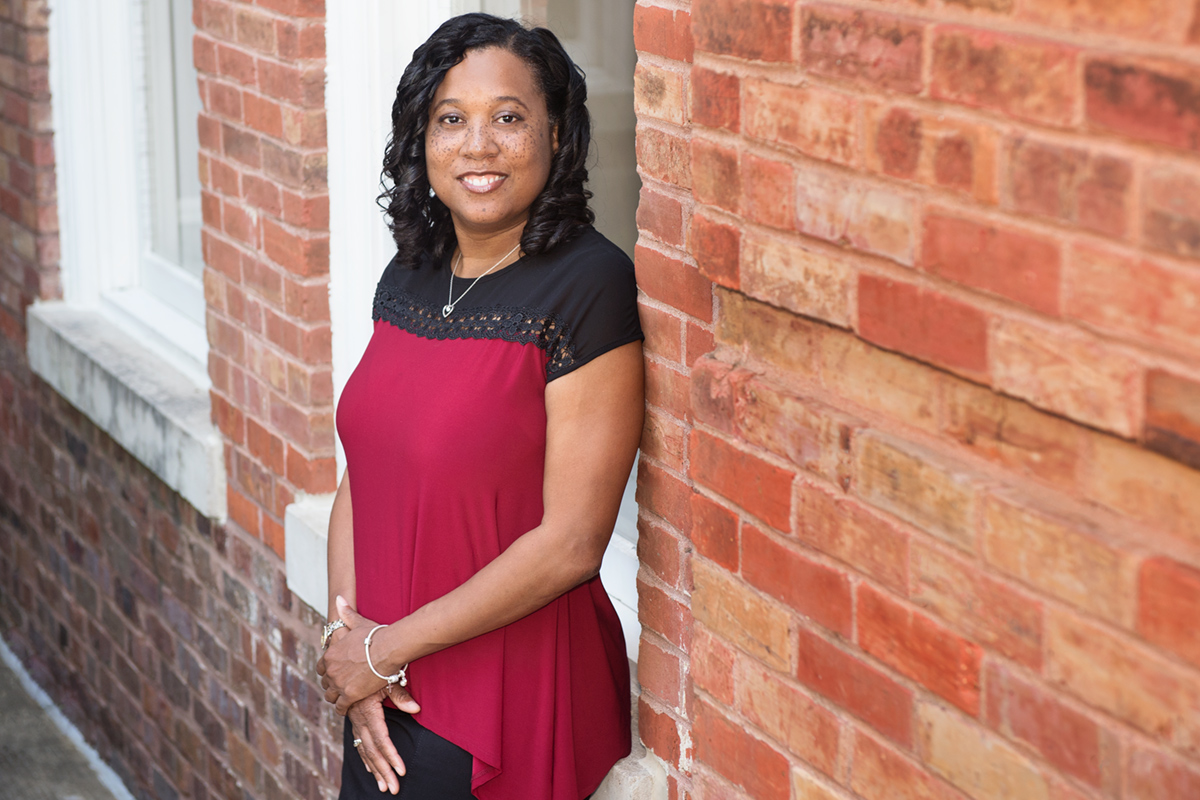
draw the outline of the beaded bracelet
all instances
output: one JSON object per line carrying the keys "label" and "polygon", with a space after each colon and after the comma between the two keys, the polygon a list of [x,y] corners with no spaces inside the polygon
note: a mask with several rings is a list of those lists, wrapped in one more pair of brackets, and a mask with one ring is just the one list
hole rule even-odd
{"label": "beaded bracelet", "polygon": [[386,627],[386,625],[378,625],[369,632],[365,640],[365,647],[366,659],[368,666],[374,675],[387,683],[388,687],[398,683],[401,687],[405,687],[408,682],[406,673],[408,665],[407,663],[395,674],[391,676],[386,676],[382,674],[374,667],[372,663],[369,649],[373,635],[379,630]]}

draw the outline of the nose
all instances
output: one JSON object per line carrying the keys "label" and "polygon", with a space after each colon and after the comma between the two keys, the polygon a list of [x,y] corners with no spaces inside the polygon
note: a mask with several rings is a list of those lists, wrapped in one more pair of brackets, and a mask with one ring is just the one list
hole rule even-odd
{"label": "nose", "polygon": [[467,129],[466,138],[463,145],[463,155],[474,158],[481,158],[494,155],[498,149],[491,127],[487,121],[480,121],[469,125]]}

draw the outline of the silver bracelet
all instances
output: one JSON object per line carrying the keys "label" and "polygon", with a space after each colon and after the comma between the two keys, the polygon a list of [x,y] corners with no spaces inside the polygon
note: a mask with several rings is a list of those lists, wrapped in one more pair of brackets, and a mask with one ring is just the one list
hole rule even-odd
{"label": "silver bracelet", "polygon": [[386,627],[386,625],[378,625],[369,632],[365,640],[365,653],[368,666],[374,675],[387,683],[388,687],[398,683],[401,687],[405,687],[408,682],[406,673],[408,665],[407,663],[395,674],[391,676],[386,676],[380,673],[372,664],[369,647],[374,634],[379,630]]}

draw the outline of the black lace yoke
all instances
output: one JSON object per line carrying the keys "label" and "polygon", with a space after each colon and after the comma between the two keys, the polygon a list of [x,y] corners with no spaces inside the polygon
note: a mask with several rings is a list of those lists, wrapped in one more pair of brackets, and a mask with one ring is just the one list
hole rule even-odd
{"label": "black lace yoke", "polygon": [[[633,266],[622,251],[593,229],[549,254],[524,257],[514,264],[480,279],[445,318],[442,313],[450,283],[449,262],[434,267],[426,262],[416,270],[390,263],[377,286],[373,307],[373,318],[425,339],[496,339],[522,344],[534,344],[546,354],[546,381],[561,377],[614,347],[644,338],[638,321]],[[458,298],[471,282],[455,278],[453,294]]]}

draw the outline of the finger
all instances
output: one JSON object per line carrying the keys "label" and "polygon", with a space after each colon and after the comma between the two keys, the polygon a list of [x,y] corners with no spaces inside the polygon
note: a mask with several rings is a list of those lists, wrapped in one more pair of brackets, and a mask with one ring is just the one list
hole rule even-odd
{"label": "finger", "polygon": [[358,626],[361,617],[342,596],[338,595],[335,600],[335,604],[340,618],[349,628],[353,629]]}
{"label": "finger", "polygon": [[414,714],[419,713],[421,709],[419,704],[415,700],[407,689],[392,684],[388,689],[388,694],[394,705],[400,710],[410,714]]}
{"label": "finger", "polygon": [[324,676],[326,673],[326,668],[325,659],[323,655],[319,659],[316,666],[316,673],[320,676]]}
{"label": "finger", "polygon": [[[406,774],[406,767],[390,737],[384,716],[370,717],[366,727],[379,754],[387,766],[386,772],[394,772],[395,775],[402,776]],[[393,778],[389,775],[389,787]]]}
{"label": "finger", "polygon": [[347,713],[352,704],[344,693],[330,700],[327,692],[326,697],[328,701],[335,704],[335,711],[342,716],[346,716]]}
{"label": "finger", "polygon": [[334,688],[330,688],[325,691],[324,696],[325,701],[334,704],[338,702],[342,695]]}
{"label": "finger", "polygon": [[399,790],[399,780],[382,748],[384,744],[394,752],[394,748],[386,734],[386,725],[384,725],[384,734],[382,740],[377,738],[378,734],[374,730],[355,727],[355,735],[360,738],[362,743],[357,749],[367,771],[374,777],[381,792],[389,792],[395,795]]}

